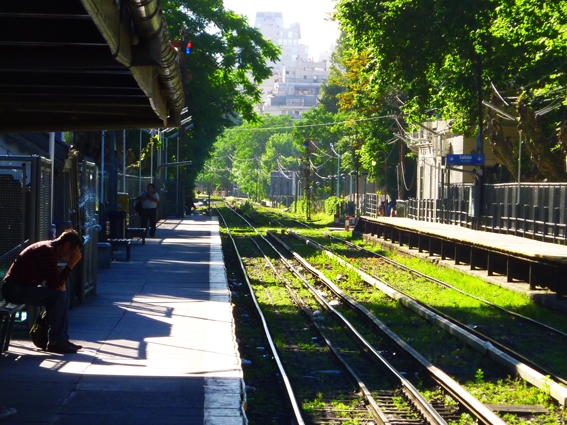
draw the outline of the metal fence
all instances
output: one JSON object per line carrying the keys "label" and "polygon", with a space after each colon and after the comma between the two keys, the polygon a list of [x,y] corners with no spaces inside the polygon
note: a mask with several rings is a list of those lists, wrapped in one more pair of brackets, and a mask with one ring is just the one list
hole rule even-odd
{"label": "metal fence", "polygon": [[50,215],[51,209],[51,162],[47,159],[35,155],[33,156],[0,156],[0,201],[2,205],[0,212],[0,229],[2,236],[0,240],[0,255],[27,239],[32,243],[49,238],[51,229]]}
{"label": "metal fence", "polygon": [[26,179],[26,166],[16,167],[0,166],[0,192],[2,195],[0,198],[3,204],[0,210],[0,228],[2,231],[2,238],[0,238],[0,255],[7,253],[15,246],[19,245],[24,241],[25,225],[25,213],[26,187],[25,183]]}
{"label": "metal fence", "polygon": [[[506,184],[485,185],[479,225],[480,229],[487,231],[514,235],[549,242],[567,245],[567,183],[512,183]],[[472,228],[474,224],[474,201],[478,193],[473,184],[452,186],[448,190],[446,199],[412,199],[405,201],[398,201],[397,215],[423,221],[430,221]]]}
{"label": "metal fence", "polygon": [[397,201],[397,216],[403,216],[417,220],[443,223],[457,225],[472,228],[474,225],[474,213],[473,209],[474,199],[474,185],[470,184],[465,184],[461,185],[453,185],[446,189],[446,198],[440,199],[409,199],[407,202]]}

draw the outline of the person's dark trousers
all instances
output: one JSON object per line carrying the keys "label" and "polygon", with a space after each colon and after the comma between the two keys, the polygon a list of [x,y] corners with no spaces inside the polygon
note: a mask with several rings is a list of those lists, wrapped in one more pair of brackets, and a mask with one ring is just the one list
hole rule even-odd
{"label": "person's dark trousers", "polygon": [[[156,232],[157,212],[157,208],[144,208],[143,213],[141,217],[141,227],[146,229],[146,236],[148,232],[149,227],[150,237],[154,237]],[[147,225],[149,220],[149,226]]]}
{"label": "person's dark trousers", "polygon": [[9,281],[5,281],[2,287],[2,295],[5,300],[12,303],[39,306],[45,306],[46,308],[49,325],[48,340],[50,344],[56,343],[69,340],[68,329],[68,290],[58,290],[42,286],[32,286],[19,284]]}

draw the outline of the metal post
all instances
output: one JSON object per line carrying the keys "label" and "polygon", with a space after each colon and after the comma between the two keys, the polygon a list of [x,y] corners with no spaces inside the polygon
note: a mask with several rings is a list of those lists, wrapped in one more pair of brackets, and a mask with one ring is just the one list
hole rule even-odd
{"label": "metal post", "polygon": [[[152,140],[151,143],[151,160],[150,175],[151,179],[150,182],[153,182],[154,177],[153,170],[153,165],[154,147],[154,140]],[[153,131],[151,132],[152,136],[153,136]]]}
{"label": "metal post", "polygon": [[138,194],[141,193],[142,183],[141,185],[142,178],[141,173],[142,175],[142,130],[140,130],[139,147],[139,174],[139,183]]}
{"label": "metal post", "polygon": [[123,130],[123,162],[122,166],[123,178],[123,193],[127,192],[126,187],[126,130]]}
{"label": "metal post", "polygon": [[338,149],[338,160],[337,173],[336,192],[336,197],[339,198],[340,196],[340,172],[341,156],[340,149]]}
{"label": "metal post", "polygon": [[522,145],[522,130],[519,130],[519,147],[518,168],[518,177],[517,182],[518,186],[517,191],[517,204],[520,204],[520,200],[521,180],[521,165]]}
{"label": "metal post", "polygon": [[[180,172],[179,167],[179,165],[176,169],[176,190],[178,202],[178,213],[179,217],[184,217],[184,197],[179,192],[179,176]],[[180,137],[178,133],[177,142],[176,162],[180,162],[179,153],[179,145]]]}
{"label": "metal post", "polygon": [[104,197],[105,189],[104,191],[105,186],[104,182],[105,172],[105,132],[103,129],[102,133],[101,146],[101,183],[100,204],[104,204]]}
{"label": "metal post", "polygon": [[50,188],[50,206],[51,204],[50,213],[50,224],[53,223],[53,215],[54,185],[55,163],[55,133],[50,131],[49,136],[49,149],[51,164]]}

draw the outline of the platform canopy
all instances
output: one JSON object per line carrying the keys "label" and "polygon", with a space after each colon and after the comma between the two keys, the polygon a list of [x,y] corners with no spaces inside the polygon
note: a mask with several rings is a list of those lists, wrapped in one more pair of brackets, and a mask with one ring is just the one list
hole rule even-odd
{"label": "platform canopy", "polygon": [[22,1],[0,1],[0,133],[175,127],[179,125],[184,104],[183,88],[176,49],[171,46],[158,0],[26,0]]}

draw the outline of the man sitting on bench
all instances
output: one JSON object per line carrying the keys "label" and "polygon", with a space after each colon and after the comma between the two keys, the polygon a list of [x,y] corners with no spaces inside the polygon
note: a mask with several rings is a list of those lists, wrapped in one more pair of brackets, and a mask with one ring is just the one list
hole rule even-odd
{"label": "man sitting on bench", "polygon": [[[66,288],[66,282],[75,266],[82,258],[81,250],[82,242],[80,237],[76,231],[72,229],[65,230],[56,240],[37,242],[24,249],[12,264],[5,277],[2,287],[2,294],[5,300],[12,303],[46,306],[49,327],[47,351],[57,353],[76,353],[82,346],[71,343],[67,332],[68,328],[68,294]],[[67,266],[60,272],[58,266],[58,260],[68,260]],[[46,285],[42,286],[44,280]]]}

